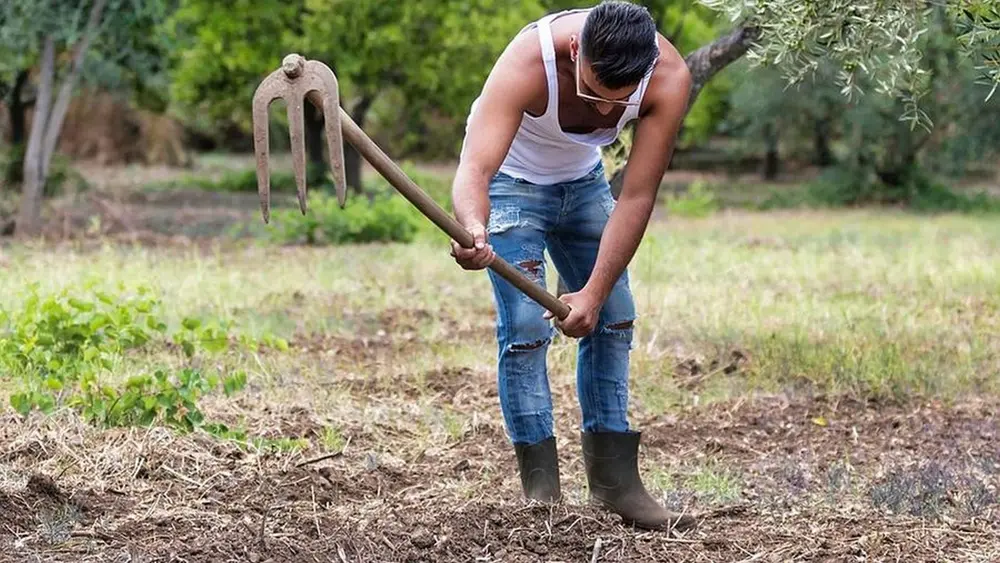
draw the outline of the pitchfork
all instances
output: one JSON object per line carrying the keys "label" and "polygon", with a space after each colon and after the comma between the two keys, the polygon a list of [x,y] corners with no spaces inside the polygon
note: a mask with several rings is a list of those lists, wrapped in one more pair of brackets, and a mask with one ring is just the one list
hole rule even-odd
{"label": "pitchfork", "polygon": [[[281,67],[267,76],[258,87],[253,98],[253,123],[258,185],[263,221],[268,224],[270,217],[270,198],[268,109],[273,101],[282,97],[287,105],[291,142],[292,159],[300,209],[303,214],[307,212],[303,104],[307,98],[325,117],[325,129],[331,167],[339,205],[343,208],[346,202],[346,183],[344,167],[343,141],[345,137],[371,165],[428,218],[464,248],[473,248],[474,237],[410,179],[362,130],[340,106],[338,81],[330,68],[320,61],[308,60],[297,54],[289,54],[283,59]],[[488,267],[562,320],[569,314],[569,307],[501,258],[497,257]]]}

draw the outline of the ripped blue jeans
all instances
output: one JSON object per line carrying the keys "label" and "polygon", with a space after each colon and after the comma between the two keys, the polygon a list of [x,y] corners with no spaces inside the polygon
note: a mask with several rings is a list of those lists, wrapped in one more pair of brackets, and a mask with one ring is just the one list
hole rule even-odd
{"label": "ripped blue jeans", "polygon": [[[489,240],[498,255],[544,287],[546,276],[546,250],[569,291],[577,291],[587,283],[595,263],[602,234],[615,204],[601,164],[575,181],[551,185],[539,185],[501,173],[493,176],[489,191],[491,210],[487,228]],[[518,444],[532,444],[553,436],[552,401],[548,378],[547,352],[556,330],[543,316],[545,309],[493,271],[488,269],[493,288],[497,318],[499,400],[510,440]],[[584,431],[628,431],[629,358],[636,315],[627,272],[620,277],[602,308],[594,332],[578,340],[577,389]]]}

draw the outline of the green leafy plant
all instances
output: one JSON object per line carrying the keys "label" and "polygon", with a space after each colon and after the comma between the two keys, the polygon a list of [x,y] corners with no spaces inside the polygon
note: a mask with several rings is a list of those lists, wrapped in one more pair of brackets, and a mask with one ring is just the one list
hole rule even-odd
{"label": "green leafy plant", "polygon": [[692,217],[697,218],[709,216],[720,208],[716,196],[706,182],[697,179],[688,188],[685,193],[679,195],[667,194],[666,203],[669,213],[684,217]]}
{"label": "green leafy plant", "polygon": [[[160,302],[146,286],[129,293],[123,286],[115,295],[88,286],[80,295],[66,289],[51,295],[41,296],[36,285],[31,287],[20,311],[0,313],[0,368],[19,382],[21,388],[10,396],[10,404],[23,416],[36,409],[47,414],[60,407],[74,408],[88,422],[105,426],[116,426],[160,424],[186,431],[208,426],[197,402],[206,394],[219,390],[229,396],[246,386],[246,373],[209,374],[190,366],[176,370],[163,366],[133,375],[117,385],[115,374],[125,370],[127,355],[157,341],[176,346],[188,359],[200,352],[211,354],[222,352],[230,347],[230,324],[186,317],[172,336],[160,314]],[[253,339],[241,335],[238,341],[245,346],[254,345]],[[274,338],[273,343],[278,346],[283,342]]]}
{"label": "green leafy plant", "polygon": [[86,420],[106,426],[148,426],[155,422],[187,431],[192,431],[205,423],[205,417],[198,406],[198,401],[205,395],[221,386],[227,397],[242,389],[246,383],[246,373],[241,371],[224,377],[213,375],[206,376],[199,370],[185,368],[174,374],[160,368],[152,374],[143,374],[130,377],[123,387],[101,386],[90,380],[81,381],[81,394],[73,397],[69,404],[78,408]]}
{"label": "green leafy plant", "polygon": [[283,244],[333,245],[338,244],[382,242],[411,242],[420,228],[421,214],[410,203],[400,196],[375,195],[370,202],[366,197],[353,195],[349,196],[345,208],[341,209],[335,197],[322,193],[313,192],[309,198],[309,211],[304,215],[297,209],[277,209],[273,215],[274,228],[266,231],[271,241]]}
{"label": "green leafy plant", "polygon": [[11,396],[11,405],[24,414],[34,408],[49,412],[80,380],[94,380],[101,371],[113,371],[127,350],[140,347],[152,338],[152,333],[166,331],[166,325],[151,313],[156,303],[145,288],[140,288],[137,295],[113,297],[103,292],[94,292],[95,300],[87,300],[71,295],[66,291],[44,298],[37,294],[37,286],[33,286],[22,310],[13,315],[4,313],[4,323],[9,327],[0,338],[0,364],[5,372],[20,376],[26,385],[24,390]]}

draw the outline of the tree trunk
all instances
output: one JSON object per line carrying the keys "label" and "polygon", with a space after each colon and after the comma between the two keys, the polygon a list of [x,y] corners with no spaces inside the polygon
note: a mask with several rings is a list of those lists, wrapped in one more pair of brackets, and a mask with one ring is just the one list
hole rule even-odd
{"label": "tree trunk", "polygon": [[40,231],[42,199],[51,161],[72,96],[81,71],[84,58],[99,24],[106,0],[96,0],[91,9],[87,25],[81,38],[75,46],[70,69],[61,86],[58,97],[51,107],[55,69],[54,58],[55,45],[52,36],[45,37],[41,83],[36,102],[32,128],[25,157],[23,192],[15,232],[16,236],[36,236]]}
{"label": "tree trunk", "polygon": [[769,123],[765,128],[764,135],[766,146],[766,153],[763,174],[763,178],[767,180],[773,180],[778,176],[780,164],[780,160],[777,128],[773,123]]}
{"label": "tree trunk", "polygon": [[0,184],[0,189],[8,189],[13,190],[14,186],[21,184],[23,180],[24,156],[24,145],[26,137],[26,122],[25,118],[26,108],[23,98],[23,91],[29,76],[29,69],[22,69],[16,76],[12,89],[8,97],[9,116],[11,124],[11,131],[10,140],[12,149],[10,159],[5,170],[1,171],[3,180]]}
{"label": "tree trunk", "polygon": [[324,158],[323,130],[324,126],[324,119],[322,113],[311,103],[305,103],[304,108],[305,138],[307,157],[307,176],[309,185],[315,185],[325,178],[328,166]]}
{"label": "tree trunk", "polygon": [[623,186],[625,166],[623,166],[614,172],[609,180],[609,185],[612,196],[616,201],[619,197]]}
{"label": "tree trunk", "polygon": [[[362,180],[362,158],[350,143],[344,141],[345,176],[348,188],[361,195],[363,189]],[[350,113],[352,120],[361,128],[363,128],[367,112],[374,101],[374,96],[366,93],[354,106]]]}
{"label": "tree trunk", "polygon": [[38,234],[41,202],[45,179],[43,168],[43,138],[52,98],[52,84],[54,76],[54,39],[48,35],[44,41],[44,45],[42,53],[38,88],[35,105],[35,113],[24,158],[23,180],[21,205],[15,229],[16,234],[28,236]]}
{"label": "tree trunk", "polygon": [[693,105],[700,91],[711,78],[727,66],[741,57],[748,51],[759,34],[759,30],[754,27],[741,26],[716,40],[712,43],[700,48],[684,58],[692,75],[692,85],[688,108]]}
{"label": "tree trunk", "polygon": [[23,100],[23,91],[24,87],[27,83],[29,75],[29,69],[23,69],[17,73],[15,81],[9,100],[9,110],[11,126],[11,143],[16,146],[24,143],[26,136],[26,125],[25,114],[26,106]]}
{"label": "tree trunk", "polygon": [[361,193],[361,157],[354,147],[345,141],[344,146],[344,156],[345,178],[349,192]]}
{"label": "tree trunk", "polygon": [[829,145],[830,129],[830,120],[826,117],[817,119],[814,123],[814,147],[815,153],[814,158],[814,162],[817,166],[826,167],[833,165],[834,161],[833,155]]}
{"label": "tree trunk", "polygon": [[45,159],[44,164],[46,175],[58,141],[63,123],[77,83],[82,70],[83,61],[100,21],[101,16],[106,0],[97,0],[92,7],[86,30],[75,47],[73,60],[69,73],[63,81],[60,91],[47,125],[44,143],[44,151]]}

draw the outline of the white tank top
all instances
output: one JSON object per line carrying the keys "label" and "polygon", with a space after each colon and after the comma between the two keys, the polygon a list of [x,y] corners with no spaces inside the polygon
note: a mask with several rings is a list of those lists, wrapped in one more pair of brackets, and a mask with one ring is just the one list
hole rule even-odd
{"label": "white tank top", "polygon": [[[555,51],[549,22],[562,15],[587,10],[572,10],[549,15],[525,27],[522,32],[537,24],[548,87],[547,106],[544,114],[536,118],[525,112],[518,130],[499,170],[513,177],[523,179],[536,184],[552,184],[574,180],[588,174],[601,160],[601,147],[612,144],[617,138],[623,127],[638,116],[639,105],[627,106],[615,128],[599,129],[587,134],[566,133],[561,129],[558,116],[559,94]],[[650,75],[646,75],[631,97],[631,101],[641,100],[645,92]],[[475,112],[479,99],[472,103],[470,115]]]}

